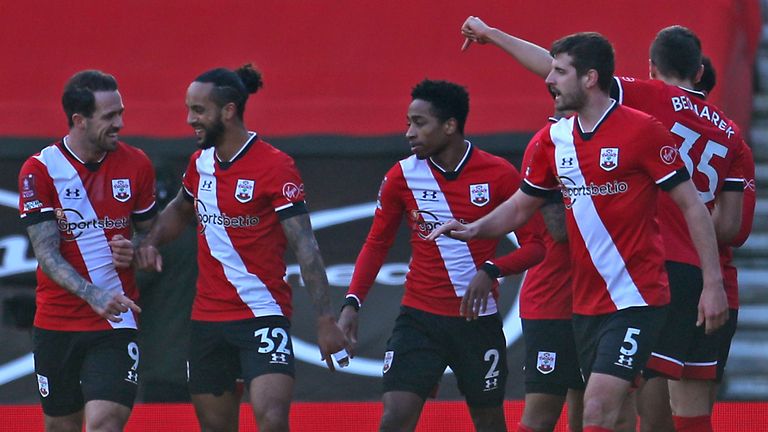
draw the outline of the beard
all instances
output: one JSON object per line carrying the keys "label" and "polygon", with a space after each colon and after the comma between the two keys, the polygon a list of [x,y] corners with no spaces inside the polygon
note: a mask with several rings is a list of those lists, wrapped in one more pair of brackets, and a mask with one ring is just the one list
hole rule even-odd
{"label": "beard", "polygon": [[561,94],[559,99],[556,99],[555,107],[557,111],[577,111],[583,107],[586,103],[587,98],[586,94],[583,90],[579,89],[568,95]]}
{"label": "beard", "polygon": [[200,149],[207,149],[215,146],[216,144],[224,134],[225,129],[223,123],[221,119],[217,119],[210,127],[204,127],[204,136],[202,140],[197,144]]}

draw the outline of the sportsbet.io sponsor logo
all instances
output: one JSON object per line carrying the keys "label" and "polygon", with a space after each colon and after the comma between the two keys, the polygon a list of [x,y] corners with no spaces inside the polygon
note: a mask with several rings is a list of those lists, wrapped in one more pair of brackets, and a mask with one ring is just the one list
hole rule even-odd
{"label": "sportsbet.io sponsor logo", "polygon": [[125,229],[130,227],[130,221],[128,217],[114,219],[107,216],[100,219],[85,220],[80,212],[74,209],[68,209],[57,208],[55,211],[57,226],[65,241],[73,241],[80,237],[85,231],[93,229],[93,230],[116,229],[116,230]]}
{"label": "sportsbet.io sponsor logo", "polygon": [[252,215],[230,216],[224,213],[208,213],[206,207],[202,201],[196,200],[196,212],[201,234],[203,233],[208,225],[218,225],[227,228],[245,228],[257,225],[260,221],[258,217]]}
{"label": "sportsbet.io sponsor logo", "polygon": [[606,196],[624,193],[628,191],[628,183],[616,180],[599,185],[592,182],[587,185],[576,186],[574,181],[570,178],[566,176],[560,176],[559,178],[562,185],[561,192],[564,198],[566,208],[571,208],[576,202],[578,197],[587,196]]}

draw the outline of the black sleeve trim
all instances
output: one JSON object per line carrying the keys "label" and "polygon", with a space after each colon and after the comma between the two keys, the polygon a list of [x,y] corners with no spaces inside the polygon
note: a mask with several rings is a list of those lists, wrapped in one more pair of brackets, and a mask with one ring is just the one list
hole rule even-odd
{"label": "black sleeve trim", "polygon": [[190,202],[194,203],[194,196],[187,191],[187,189],[182,186],[181,190],[185,199]]}
{"label": "black sleeve trim", "polygon": [[501,275],[501,270],[494,263],[490,261],[485,261],[479,270],[486,272],[492,279],[498,279]]}
{"label": "black sleeve trim", "polygon": [[136,222],[140,222],[149,220],[153,218],[158,212],[158,206],[155,202],[150,209],[142,213],[132,214],[131,219]]}
{"label": "black sleeve trim", "polygon": [[304,201],[299,202],[295,202],[291,206],[278,211],[277,212],[278,217],[282,221],[295,216],[308,213],[307,207]]}
{"label": "black sleeve trim", "polygon": [[540,198],[545,198],[549,197],[552,192],[557,192],[557,190],[543,189],[537,188],[531,185],[525,181],[521,182],[520,190],[529,195]]}
{"label": "black sleeve trim", "polygon": [[671,176],[660,183],[659,184],[660,188],[665,191],[669,191],[677,186],[682,183],[690,179],[690,175],[685,167],[679,169]]}
{"label": "black sleeve trim", "polygon": [[563,197],[562,193],[558,190],[551,190],[547,195],[545,198],[545,205],[550,204],[562,204],[563,202]]}
{"label": "black sleeve trim", "polygon": [[22,223],[26,226],[31,226],[43,222],[51,220],[56,220],[55,213],[54,211],[47,211],[43,212],[39,212],[29,213],[21,219]]}
{"label": "black sleeve trim", "polygon": [[727,180],[723,183],[722,190],[723,191],[743,192],[744,188],[744,184],[743,180]]}

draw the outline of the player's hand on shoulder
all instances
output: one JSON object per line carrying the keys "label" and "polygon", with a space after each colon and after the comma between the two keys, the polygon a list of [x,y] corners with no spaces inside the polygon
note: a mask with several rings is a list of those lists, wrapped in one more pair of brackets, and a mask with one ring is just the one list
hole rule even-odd
{"label": "player's hand on shoulder", "polygon": [[321,360],[326,362],[327,366],[331,371],[335,371],[333,354],[338,353],[343,350],[348,352],[350,347],[348,341],[335,319],[332,315],[323,315],[317,318],[318,339],[318,343],[321,353]]}
{"label": "player's hand on shoulder", "polygon": [[111,250],[113,263],[116,268],[127,268],[131,266],[134,256],[134,250],[132,242],[121,235],[117,234],[108,241],[108,244]]}
{"label": "player's hand on shoulder", "polygon": [[136,266],[138,270],[155,271],[159,272],[162,271],[162,257],[161,255],[155,246],[142,244],[136,251]]}
{"label": "player's hand on shoulder", "polygon": [[493,278],[485,271],[479,270],[471,281],[462,299],[460,307],[460,315],[470,321],[477,319],[481,313],[485,313],[487,309],[488,298],[491,292],[493,285]]}

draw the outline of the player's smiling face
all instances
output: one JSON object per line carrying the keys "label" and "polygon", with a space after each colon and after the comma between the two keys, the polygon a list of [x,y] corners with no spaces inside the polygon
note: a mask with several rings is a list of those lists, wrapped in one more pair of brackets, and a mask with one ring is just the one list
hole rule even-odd
{"label": "player's smiling face", "polygon": [[439,153],[447,147],[449,141],[445,132],[446,124],[433,114],[432,109],[432,104],[427,101],[419,99],[414,99],[409,106],[407,117],[407,121],[408,127],[406,133],[406,138],[408,139],[412,153],[416,155],[418,159],[425,159],[433,156]]}
{"label": "player's smiling face", "polygon": [[222,110],[210,97],[213,87],[213,83],[203,83],[195,81],[188,88],[186,98],[186,104],[188,112],[187,117],[187,123],[194,129],[198,142],[198,147],[205,149],[215,146],[224,133],[224,125],[222,121]]}
{"label": "player's smiling face", "polygon": [[552,68],[545,81],[555,98],[555,108],[559,111],[577,111],[586,104],[587,96],[582,81],[586,79],[586,75],[579,77],[575,68],[572,64],[572,59],[570,55],[565,53],[560,53],[555,56],[552,62]]}
{"label": "player's smiling face", "polygon": [[85,120],[85,135],[88,141],[99,151],[109,152],[116,149],[119,136],[119,131],[124,127],[123,118],[124,108],[121,97],[118,91],[94,91],[95,109],[92,115]]}

